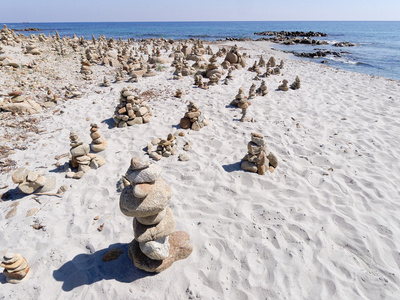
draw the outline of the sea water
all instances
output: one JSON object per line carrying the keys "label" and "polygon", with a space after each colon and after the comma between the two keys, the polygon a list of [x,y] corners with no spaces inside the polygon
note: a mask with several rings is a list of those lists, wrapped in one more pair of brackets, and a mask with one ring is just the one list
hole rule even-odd
{"label": "sea water", "polygon": [[[141,39],[146,38],[170,38],[175,40],[192,38],[213,41],[228,37],[257,39],[262,37],[253,34],[257,32],[268,31],[317,31],[327,33],[328,37],[314,38],[327,41],[329,45],[318,46],[312,45],[287,45],[274,44],[274,48],[279,50],[301,52],[314,52],[318,48],[337,52],[342,51],[349,52],[341,55],[341,57],[329,56],[321,58],[307,59],[312,61],[319,62],[325,61],[330,65],[341,69],[400,80],[400,21],[394,21],[305,21],[254,21],[250,22],[121,22],[65,23],[6,23],[10,29],[20,29],[32,27],[41,29],[44,34],[55,34],[56,29],[61,36],[71,36],[75,33],[78,37],[82,36],[87,39],[91,38],[93,34],[96,38],[101,35],[116,38],[120,37],[125,40],[129,38]],[[331,46],[336,42],[347,42],[356,43],[355,47],[338,48]],[[24,34],[37,33],[41,32],[21,32]]]}

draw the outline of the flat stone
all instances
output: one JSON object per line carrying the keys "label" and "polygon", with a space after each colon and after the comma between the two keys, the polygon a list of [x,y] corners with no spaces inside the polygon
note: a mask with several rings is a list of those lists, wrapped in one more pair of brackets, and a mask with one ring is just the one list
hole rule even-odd
{"label": "flat stone", "polygon": [[136,117],[133,119],[128,121],[127,124],[127,125],[131,126],[136,124],[141,125],[139,124],[143,124],[143,118],[141,117]]}
{"label": "flat stone", "polygon": [[168,207],[166,212],[166,216],[157,224],[151,225],[144,225],[139,222],[135,217],[133,223],[133,228],[135,240],[139,242],[145,242],[157,240],[167,236],[173,233],[175,229],[176,224],[175,223],[173,214],[171,209]]}
{"label": "flat stone", "polygon": [[50,192],[56,188],[56,177],[52,176],[47,176],[46,179],[45,184],[36,192],[45,193]]}
{"label": "flat stone", "polygon": [[95,152],[99,152],[104,151],[107,147],[107,140],[103,139],[102,141],[103,142],[99,144],[93,143],[90,145],[92,151]]}
{"label": "flat stone", "polygon": [[139,170],[129,170],[127,173],[126,177],[132,184],[145,183],[151,183],[156,181],[160,175],[162,171],[161,167],[158,167],[160,166],[154,164],[150,164],[148,168],[143,169]]}
{"label": "flat stone", "polygon": [[40,185],[35,182],[26,182],[28,181],[21,183],[18,187],[23,193],[27,194],[31,194],[35,192],[35,190],[36,190],[41,187]]}
{"label": "flat stone", "polygon": [[26,178],[27,181],[32,182],[36,181],[38,179],[39,175],[39,173],[37,172],[29,172]]}
{"label": "flat stone", "polygon": [[38,210],[38,208],[33,208],[31,209],[27,212],[26,217],[29,217],[35,214]]}
{"label": "flat stone", "polygon": [[144,162],[141,158],[137,157],[133,157],[131,160],[130,168],[133,170],[141,170],[146,168],[149,167],[149,162]]}
{"label": "flat stone", "polygon": [[263,137],[262,138],[255,136],[252,135],[251,137],[251,141],[257,145],[260,146],[265,146],[266,142],[265,144],[265,141]]}
{"label": "flat stone", "polygon": [[13,182],[16,184],[22,183],[22,182],[26,180],[27,174],[28,176],[29,171],[28,169],[21,167],[22,168],[19,168],[13,173],[12,178]]}
{"label": "flat stone", "polygon": [[101,137],[101,135],[99,131],[95,131],[90,134],[90,135],[92,139],[93,140],[97,139]]}
{"label": "flat stone", "polygon": [[7,94],[11,97],[16,96],[18,96],[22,94],[22,90],[15,90],[17,91],[13,91]]}
{"label": "flat stone", "polygon": [[167,208],[157,214],[146,217],[136,217],[136,218],[139,222],[140,223],[144,225],[152,225],[157,224],[164,218],[166,214]]}
{"label": "flat stone", "polygon": [[153,260],[146,256],[140,249],[139,243],[135,239],[131,242],[129,247],[128,254],[134,265],[139,269],[149,272],[154,272],[158,273],[163,271],[170,267],[174,262],[180,260],[185,259],[191,254],[193,250],[193,246],[190,242],[190,238],[189,234],[183,231],[175,232],[169,236],[170,249],[168,258],[161,260]]}
{"label": "flat stone", "polygon": [[258,169],[256,164],[254,163],[248,162],[250,161],[243,161],[241,165],[241,169],[243,170],[252,172],[257,173]]}
{"label": "flat stone", "polygon": [[179,160],[182,161],[189,161],[190,159],[190,158],[189,154],[188,154],[184,152],[179,155]]}
{"label": "flat stone", "polygon": [[162,157],[161,155],[155,152],[152,152],[150,155],[151,158],[156,161],[159,161]]}
{"label": "flat stone", "polygon": [[136,184],[133,188],[133,195],[138,198],[140,198],[140,199],[145,197],[150,193],[154,186],[154,183],[143,183],[141,184]]}
{"label": "flat stone", "polygon": [[40,176],[34,181],[42,187],[45,185],[47,178],[44,176]]}
{"label": "flat stone", "polygon": [[90,146],[88,144],[84,143],[81,145],[70,149],[71,155],[76,157],[79,156],[87,155],[90,151]]}
{"label": "flat stone", "polygon": [[17,207],[14,207],[6,214],[5,219],[8,219],[15,216],[17,212]]}
{"label": "flat stone", "polygon": [[162,178],[159,178],[155,183],[149,194],[143,198],[138,198],[134,196],[133,191],[133,185],[128,185],[130,186],[124,188],[121,194],[120,199],[120,208],[121,212],[127,216],[134,217],[145,217],[157,214],[166,208],[172,196],[172,191],[168,185],[164,182]]}
{"label": "flat stone", "polygon": [[139,246],[141,250],[145,255],[151,259],[157,260],[161,260],[166,259],[169,255],[170,244],[169,243],[169,236],[156,240],[143,243],[139,243]]}

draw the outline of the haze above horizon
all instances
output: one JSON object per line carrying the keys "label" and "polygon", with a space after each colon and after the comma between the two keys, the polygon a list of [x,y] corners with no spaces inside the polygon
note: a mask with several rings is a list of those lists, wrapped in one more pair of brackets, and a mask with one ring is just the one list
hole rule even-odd
{"label": "haze above horizon", "polygon": [[89,0],[83,1],[71,0],[66,3],[47,0],[16,0],[3,3],[0,13],[0,22],[4,23],[39,22],[146,22],[181,21],[400,21],[400,0],[338,0],[330,2],[311,0],[286,0],[286,2],[265,0],[248,0],[244,2],[236,0],[222,0],[218,1],[204,0],[195,5],[191,5],[187,1],[177,0],[164,1],[160,0],[140,0],[133,3],[128,0],[116,0],[112,2],[104,0]]}

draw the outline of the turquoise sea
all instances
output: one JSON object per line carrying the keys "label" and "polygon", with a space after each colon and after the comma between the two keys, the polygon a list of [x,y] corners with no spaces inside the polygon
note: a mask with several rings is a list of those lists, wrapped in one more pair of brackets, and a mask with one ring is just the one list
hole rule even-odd
{"label": "turquoise sea", "polygon": [[[327,33],[327,37],[315,38],[328,41],[329,45],[320,46],[304,45],[285,46],[276,44],[275,49],[302,52],[313,52],[316,48],[337,51],[341,50],[351,52],[338,57],[330,56],[322,58],[308,59],[316,62],[327,61],[329,65],[342,69],[400,80],[400,21],[338,21],[334,22],[328,21],[255,21],[253,22],[117,22],[109,23],[105,22],[97,23],[7,23],[8,28],[17,29],[32,27],[41,29],[44,34],[54,34],[57,29],[60,35],[72,36],[75,32],[76,36],[83,36],[88,39],[93,35],[97,37],[104,34],[107,38],[113,37],[125,39],[132,38],[139,39],[157,37],[171,38],[175,40],[195,38],[213,41],[219,39],[224,39],[227,37],[257,39],[261,37],[253,34],[256,32],[269,31],[317,31]],[[356,43],[355,47],[336,48],[332,46],[333,43],[345,41]],[[38,32],[23,32],[25,34],[36,33]]]}

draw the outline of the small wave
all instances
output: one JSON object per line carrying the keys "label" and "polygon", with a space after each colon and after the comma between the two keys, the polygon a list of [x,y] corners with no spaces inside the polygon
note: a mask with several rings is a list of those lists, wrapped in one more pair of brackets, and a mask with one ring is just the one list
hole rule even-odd
{"label": "small wave", "polygon": [[325,58],[328,58],[330,60],[341,63],[351,65],[367,66],[371,67],[373,66],[367,63],[362,62],[353,60],[343,57],[337,57],[330,55]]}

